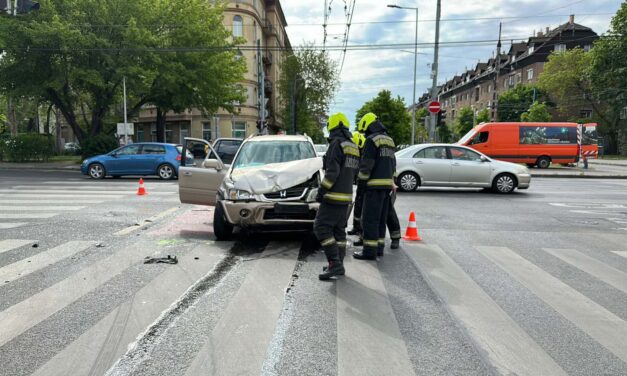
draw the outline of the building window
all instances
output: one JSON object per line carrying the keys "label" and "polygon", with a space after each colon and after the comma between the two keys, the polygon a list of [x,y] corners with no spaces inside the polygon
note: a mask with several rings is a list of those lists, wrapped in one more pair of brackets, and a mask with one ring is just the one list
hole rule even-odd
{"label": "building window", "polygon": [[592,116],[592,110],[581,110],[580,113],[580,117],[583,118],[591,118]]}
{"label": "building window", "polygon": [[244,139],[246,136],[246,123],[242,122],[236,122],[232,124],[232,137],[235,138],[239,138]]}
{"label": "building window", "polygon": [[535,48],[534,45],[530,45],[528,51],[528,53],[529,55],[533,53]]}
{"label": "building window", "polygon": [[492,85],[488,85],[488,93],[491,93],[492,91]]}
{"label": "building window", "polygon": [[137,142],[144,142],[144,129],[143,125],[139,125],[137,128],[136,134]]}
{"label": "building window", "polygon": [[556,44],[555,47],[554,51],[557,52],[565,52],[566,50],[566,45],[564,44]]}
{"label": "building window", "polygon": [[202,133],[203,131],[203,136],[202,136],[204,140],[209,141],[211,140],[211,123],[209,122],[203,122],[202,124],[203,128]]}
{"label": "building window", "polygon": [[234,37],[243,37],[243,20],[241,16],[237,15],[233,17],[233,26],[232,33]]}
{"label": "building window", "polygon": [[527,80],[530,81],[534,78],[533,77],[534,72],[533,68],[527,70]]}
{"label": "building window", "polygon": [[589,52],[591,50],[592,46],[589,44],[586,45],[585,44],[583,48],[585,52]]}

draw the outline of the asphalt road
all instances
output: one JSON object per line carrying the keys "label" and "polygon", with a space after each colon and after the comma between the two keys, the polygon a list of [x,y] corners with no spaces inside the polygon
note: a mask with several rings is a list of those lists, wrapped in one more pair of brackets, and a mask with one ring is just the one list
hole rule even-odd
{"label": "asphalt road", "polygon": [[[376,263],[347,260],[347,275],[329,283],[316,280],[325,261],[309,234],[239,234],[231,242],[214,242],[211,228],[212,208],[178,204],[176,183],[146,179],[147,196],[136,196],[137,179],[93,181],[71,172],[0,170],[0,375],[486,375],[490,374],[545,375],[627,375],[627,180],[574,179],[533,179],[531,189],[504,196],[468,190],[432,189],[398,196],[396,207],[404,227],[410,211],[416,211],[422,243],[403,242],[400,250],[390,251]],[[177,257],[178,264],[144,264],[144,257]]]}

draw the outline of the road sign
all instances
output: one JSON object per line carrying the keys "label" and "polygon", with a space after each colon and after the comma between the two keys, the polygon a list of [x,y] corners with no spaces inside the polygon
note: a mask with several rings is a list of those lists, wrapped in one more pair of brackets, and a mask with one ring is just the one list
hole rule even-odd
{"label": "road sign", "polygon": [[124,123],[117,123],[117,133],[119,136],[126,135],[134,135],[134,124],[132,123],[127,123],[126,132],[125,131]]}
{"label": "road sign", "polygon": [[434,101],[430,103],[428,107],[428,111],[432,113],[436,113],[440,112],[441,108],[440,102]]}

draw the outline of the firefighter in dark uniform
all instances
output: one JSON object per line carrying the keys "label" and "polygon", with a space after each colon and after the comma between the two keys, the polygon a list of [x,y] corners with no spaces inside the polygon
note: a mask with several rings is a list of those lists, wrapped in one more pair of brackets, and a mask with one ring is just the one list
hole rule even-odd
{"label": "firefighter in dark uniform", "polygon": [[[360,240],[353,245],[360,246],[362,230],[361,223],[361,218],[363,202],[364,190],[358,185],[356,192],[355,200],[353,210],[353,228],[347,233],[350,235],[359,235]],[[359,131],[353,132],[353,141],[358,147],[360,151],[360,158],[362,153],[366,138],[363,133]]]}
{"label": "firefighter in dark uniform", "polygon": [[394,178],[396,166],[394,141],[388,136],[382,123],[378,121],[376,115],[368,112],[360,121],[360,127],[364,130],[367,137],[362,158],[360,164],[357,184],[365,188],[364,202],[362,216],[363,240],[363,251],[353,253],[354,258],[362,260],[376,260],[377,255],[382,256],[385,243],[385,238],[388,210],[390,202],[390,196],[394,188]]}
{"label": "firefighter in dark uniform", "polygon": [[340,112],[330,117],[327,126],[329,133],[329,147],[326,153],[324,166],[325,174],[320,186],[316,200],[321,203],[314,224],[314,233],[320,242],[328,260],[328,265],[319,276],[319,280],[326,280],[338,275],[344,275],[343,259],[346,253],[346,228],[349,211],[348,206],[352,203],[353,195],[353,182],[359,166],[359,151],[357,147],[352,141],[352,136],[349,130],[349,122],[346,116]]}
{"label": "firefighter in dark uniform", "polygon": [[396,190],[395,188],[391,194],[390,202],[388,207],[387,222],[387,227],[391,238],[391,242],[390,249],[398,249],[400,245],[400,240],[402,235],[401,230],[400,223],[394,206],[396,199]]}

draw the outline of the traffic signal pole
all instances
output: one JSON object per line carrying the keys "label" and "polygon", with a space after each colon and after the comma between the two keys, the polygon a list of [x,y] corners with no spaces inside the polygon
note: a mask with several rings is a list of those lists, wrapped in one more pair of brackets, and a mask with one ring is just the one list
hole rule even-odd
{"label": "traffic signal pole", "polygon": [[[441,0],[437,0],[436,15],[435,35],[434,54],[434,58],[432,66],[432,77],[431,100],[433,102],[437,101],[438,97],[437,89],[438,71],[439,42],[440,19],[441,17]],[[435,113],[431,113],[431,125],[429,131],[429,136],[430,140],[437,140],[437,117]]]}

